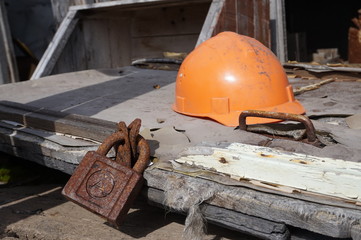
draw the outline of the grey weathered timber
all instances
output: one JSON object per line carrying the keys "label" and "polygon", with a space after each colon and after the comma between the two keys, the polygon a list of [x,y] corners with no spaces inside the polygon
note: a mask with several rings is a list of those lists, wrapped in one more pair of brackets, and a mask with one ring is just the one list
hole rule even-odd
{"label": "grey weathered timber", "polygon": [[48,131],[72,135],[95,140],[101,142],[109,135],[116,131],[116,123],[112,122],[88,117],[80,115],[63,113],[35,107],[14,103],[12,102],[0,101],[0,119],[12,121],[19,123],[27,127]]}
{"label": "grey weathered timber", "polygon": [[36,79],[50,74],[63,50],[67,41],[72,33],[77,23],[78,19],[78,15],[77,11],[69,11],[59,27],[58,31],[57,31],[44,54],[41,59],[30,80]]}
{"label": "grey weathered timber", "polygon": [[133,60],[144,58],[162,58],[165,52],[189,53],[199,44],[209,38],[223,31],[232,31],[255,38],[270,48],[269,9],[269,0],[256,1],[252,0],[185,0],[124,0],[122,1],[109,1],[73,6],[69,8],[68,15],[64,19],[47,50],[42,58],[31,79],[36,79],[49,75],[89,69],[114,68],[130,65]]}
{"label": "grey weathered timber", "polygon": [[147,186],[165,191],[168,178],[178,182],[186,188],[188,184],[192,184],[200,189],[204,188],[217,189],[214,195],[211,199],[206,201],[206,203],[212,205],[239,212],[248,215],[268,219],[266,220],[282,223],[328,236],[342,238],[350,238],[352,227],[355,223],[359,222],[361,218],[361,211],[359,210],[329,206],[295,199],[283,196],[276,195],[241,187],[226,186],[218,183],[188,176],[175,172],[161,170],[154,167],[146,171],[144,175],[147,180]]}
{"label": "grey weathered timber", "polygon": [[19,81],[18,71],[15,59],[14,51],[13,47],[11,34],[8,23],[5,5],[4,1],[0,1],[0,58],[0,84],[11,83]]}
{"label": "grey weathered timber", "polygon": [[221,12],[226,0],[214,0],[212,2],[208,13],[197,41],[197,45],[201,44],[203,42],[211,37],[212,37],[213,33],[218,21]]}
{"label": "grey weathered timber", "polygon": [[[53,137],[54,133],[40,130],[29,130],[25,129],[21,126],[15,126],[4,123],[0,123],[0,151],[25,159],[35,162],[39,164],[71,174],[79,163],[87,151],[96,150],[97,144],[83,140],[77,140],[75,144],[69,144],[70,142],[58,137]],[[71,142],[75,141],[73,138]],[[13,148],[15,144],[17,147]]]}
{"label": "grey weathered timber", "polygon": [[[280,223],[266,220],[266,219],[249,216],[241,213],[212,205],[205,203],[201,205],[201,210],[203,215],[207,221],[233,230],[250,233],[255,236],[265,239],[276,240],[289,239],[289,232],[285,224]],[[145,194],[151,204],[169,209],[169,206],[164,205],[164,201],[165,199],[163,191],[152,187],[146,188]]]}
{"label": "grey weathered timber", "polygon": [[287,51],[287,38],[286,31],[285,8],[285,1],[283,0],[270,0],[270,14],[271,36],[271,48],[272,50],[277,56],[281,62],[285,62],[288,60]]}

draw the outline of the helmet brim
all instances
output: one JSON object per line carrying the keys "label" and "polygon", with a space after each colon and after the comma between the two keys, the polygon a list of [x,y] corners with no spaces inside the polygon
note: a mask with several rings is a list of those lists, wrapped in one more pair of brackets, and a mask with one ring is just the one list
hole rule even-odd
{"label": "helmet brim", "polygon": [[[306,113],[304,108],[299,101],[295,100],[295,101],[285,103],[280,105],[274,106],[268,108],[254,109],[246,109],[243,111],[248,110],[258,110],[274,112],[280,112],[296,114],[302,114]],[[236,111],[232,112],[228,113],[230,114],[222,115],[208,115],[209,118],[211,118],[220,123],[227,126],[235,127],[239,125],[239,115],[243,112],[241,111]],[[279,119],[275,119],[255,117],[247,117],[246,122],[247,125],[258,124],[272,123],[276,122],[280,122],[280,120]]]}
{"label": "helmet brim", "polygon": [[[212,119],[226,126],[235,127],[239,125],[239,115],[243,112],[241,111],[234,111],[227,114],[221,114],[223,115],[216,114],[196,115],[192,113],[187,114],[187,113],[177,111],[175,105],[173,105],[173,110],[182,114],[195,117],[200,117],[204,118],[204,117]],[[299,101],[295,100],[296,101],[289,102],[279,105],[267,108],[255,109],[244,109],[243,111],[248,110],[258,110],[274,112],[280,112],[296,114],[304,114],[305,110]],[[248,117],[246,120],[246,125],[271,123],[280,122],[280,119],[275,119],[255,117]]]}

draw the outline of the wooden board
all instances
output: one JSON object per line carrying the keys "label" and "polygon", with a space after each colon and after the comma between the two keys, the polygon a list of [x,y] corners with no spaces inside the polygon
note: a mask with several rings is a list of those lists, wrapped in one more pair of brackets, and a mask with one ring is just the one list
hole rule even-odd
{"label": "wooden board", "polygon": [[283,186],[292,187],[294,192],[302,190],[315,193],[338,197],[357,204],[361,205],[361,190],[356,180],[361,178],[361,163],[356,163],[337,159],[316,157],[311,155],[283,152],[268,148],[248,145],[237,143],[233,143],[225,148],[214,148],[204,149],[205,152],[211,152],[211,155],[201,154],[188,154],[177,159],[175,161],[181,163],[185,163],[189,165],[207,169],[214,169],[221,174],[225,174],[235,179],[248,181],[255,180],[268,184],[281,191]]}
{"label": "wooden board", "polygon": [[[250,233],[255,236],[261,238],[265,239],[276,240],[289,239],[290,234],[285,224],[280,223],[266,220],[261,218],[250,216],[234,211],[223,208],[218,207],[210,204],[204,203],[201,208],[203,215],[207,220],[207,222],[213,223],[233,230]],[[165,197],[164,191],[154,188],[150,187],[146,189],[145,194],[151,204],[161,207],[166,208],[170,206],[164,206]]]}
{"label": "wooden board", "polygon": [[279,223],[283,223],[300,228],[305,229],[327,236],[342,238],[350,238],[352,230],[358,228],[358,225],[352,225],[361,219],[361,211],[359,210],[335,207],[303,201],[295,199],[262,192],[246,188],[227,186],[214,182],[188,176],[177,172],[160,170],[156,167],[149,169],[144,173],[149,187],[158,189],[164,191],[170,187],[166,184],[170,183],[186,189],[192,186],[193,189],[199,188],[200,193],[204,188],[212,189],[216,192],[210,200],[205,201],[205,203],[211,205],[239,212],[248,215],[262,218]]}
{"label": "wooden board", "polygon": [[240,34],[253,37],[262,43],[266,46],[270,48],[271,47],[270,36],[270,31],[269,24],[270,19],[269,12],[270,14],[269,1],[267,0],[230,0],[226,1],[221,13],[217,24],[214,30],[214,35],[222,31],[231,31],[236,32]]}
{"label": "wooden board", "polygon": [[11,34],[8,23],[5,4],[4,1],[0,1],[0,53],[1,51],[0,58],[0,84],[16,82],[19,81],[18,71],[15,58]]}
{"label": "wooden board", "polygon": [[[360,86],[359,82],[333,82],[297,96],[309,114],[319,114],[317,120],[313,120],[317,130],[337,140],[322,148],[299,142],[282,139],[271,139],[266,136],[224,126],[209,120],[177,114],[171,108],[174,101],[174,86],[177,72],[141,69],[134,66],[108,70],[92,70],[51,76],[34,81],[30,81],[0,86],[1,101],[10,101],[31,106],[35,109],[24,111],[24,107],[16,107],[17,111],[9,109],[9,104],[0,108],[1,118],[12,112],[12,117],[6,120],[19,121],[20,126],[2,122],[6,126],[0,126],[0,150],[26,158],[70,174],[88,149],[94,149],[98,145],[82,145],[86,139],[81,139],[82,143],[75,143],[73,137],[65,135],[59,139],[53,131],[71,130],[70,135],[81,135],[88,131],[79,124],[80,119],[74,119],[71,114],[79,114],[101,120],[98,124],[89,123],[89,133],[96,137],[107,126],[106,122],[124,121],[128,124],[136,117],[142,119],[142,133],[147,139],[151,147],[153,157],[161,163],[176,159],[185,148],[207,144],[211,147],[223,148],[234,142],[271,147],[276,149],[324,157],[339,158],[356,162],[360,160],[361,152],[359,148],[360,137],[359,130],[350,129],[342,123],[335,125],[332,120],[322,118],[322,114],[355,113],[361,109],[359,98]],[[209,178],[209,174],[193,175],[170,168],[165,169],[157,167],[147,169],[146,176],[149,187],[164,192],[166,183],[176,183],[186,187],[188,183],[194,183],[196,187],[212,186],[208,189],[224,189],[216,194],[216,198],[206,202],[212,210],[205,213],[206,217],[221,224],[254,234],[258,227],[265,238],[274,236],[267,231],[273,226],[286,226],[292,235],[295,228],[302,228],[323,235],[312,239],[319,239],[326,236],[336,236],[344,238],[357,236],[360,218],[360,207],[349,201],[324,195],[320,196],[306,191],[283,191],[245,181],[236,181],[227,177],[220,179]],[[290,81],[294,86],[309,85],[309,81],[294,79]],[[33,130],[40,130],[41,127],[50,127],[48,131],[35,134]],[[56,115],[44,115],[46,109],[57,112]],[[256,224],[258,218],[265,220],[260,226]],[[281,240],[286,232],[278,231]],[[24,124],[37,129],[24,129]],[[68,137],[72,139],[67,144],[63,141]],[[153,87],[158,84],[161,88]]]}

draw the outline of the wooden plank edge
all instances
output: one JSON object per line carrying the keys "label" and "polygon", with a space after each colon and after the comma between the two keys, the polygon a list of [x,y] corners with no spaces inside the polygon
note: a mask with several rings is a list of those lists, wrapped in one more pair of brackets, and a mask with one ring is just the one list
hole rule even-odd
{"label": "wooden plank edge", "polygon": [[240,180],[229,177],[213,171],[205,170],[200,168],[192,167],[192,172],[188,173],[178,169],[173,168],[171,164],[167,162],[160,162],[147,169],[156,168],[164,171],[175,172],[181,174],[215,182],[220,183],[226,186],[240,187],[244,187],[255,190],[271,194],[283,196],[310,202],[328,205],[331,206],[351,209],[360,210],[361,212],[361,205],[358,205],[356,201],[350,201],[340,198],[317,194],[292,188],[285,188],[279,189],[279,188],[266,183],[263,183],[259,181],[242,179]]}
{"label": "wooden plank edge", "polygon": [[8,128],[0,127],[0,151],[11,155],[35,162],[42,165],[70,174],[72,173],[87,151],[91,150],[95,150],[94,147],[66,147],[55,143],[34,135],[19,131],[14,131]]}
{"label": "wooden plank edge", "polygon": [[56,64],[56,63],[69,39],[78,22],[79,16],[78,12],[75,10],[69,10],[67,14],[60,25],[52,40],[48,46],[39,63],[30,79],[31,80],[35,80],[40,78],[44,76],[50,75]]}
{"label": "wooden plank edge", "polygon": [[267,193],[243,187],[235,186],[227,186],[207,180],[196,178],[173,172],[169,172],[152,167],[144,171],[144,176],[147,181],[147,186],[163,190],[165,189],[170,180],[182,183],[193,183],[193,188],[197,186],[200,188],[207,186],[214,189],[221,189],[222,191],[218,190],[214,197],[207,201],[206,203],[242,213],[276,222],[281,222],[291,226],[307,230],[316,233],[331,237],[346,238],[350,237],[352,224],[361,221],[361,211],[352,209],[330,206],[322,204],[305,201],[284,196]]}
{"label": "wooden plank edge", "polygon": [[212,0],[212,2],[208,12],[207,16],[203,25],[197,41],[196,46],[197,46],[203,42],[211,37],[212,37],[215,27],[218,21],[220,15],[225,3],[225,0]]}
{"label": "wooden plank edge", "polygon": [[[252,216],[246,215],[241,213],[211,205],[204,202],[201,206],[201,210],[203,215],[207,221],[216,225],[224,227],[229,229],[247,233],[254,236],[266,239],[275,240],[283,240],[289,239],[289,232],[285,224],[270,221]],[[174,211],[168,206],[163,205],[165,197],[164,191],[154,188],[149,187],[144,190],[143,193],[147,198],[149,203],[152,205]],[[176,213],[186,214],[183,212],[175,211]],[[273,229],[273,231],[264,231],[267,230]]]}
{"label": "wooden plank edge", "polygon": [[[276,186],[284,186],[330,196],[343,198],[347,201],[353,201],[361,203],[361,192],[356,182],[361,178],[361,164],[359,163],[330,158],[323,158],[304,154],[283,152],[270,148],[261,147],[238,143],[232,143],[226,148],[212,148],[213,152],[211,155],[201,155],[197,154],[184,156],[174,160],[179,163],[184,163],[197,166],[203,169],[215,169],[222,174],[225,174],[238,179],[250,179]],[[223,158],[223,161],[218,160]]]}
{"label": "wooden plank edge", "polygon": [[[6,59],[5,63],[0,61],[0,64],[4,64],[6,66],[0,66],[6,72],[2,73],[4,76],[7,75],[9,81],[5,81],[1,83],[6,83],[10,82],[11,83],[18,82],[19,78],[18,69],[16,61],[14,49],[11,37],[11,33],[9,25],[6,10],[5,3],[4,1],[0,1],[0,44],[3,44],[4,49],[6,54],[2,53],[2,58]],[[0,68],[0,72],[1,74],[1,70]]]}
{"label": "wooden plank edge", "polygon": [[117,123],[105,120],[80,115],[54,111],[13,102],[5,101],[0,101],[0,119],[17,122],[27,127],[35,128],[53,132],[57,132],[91,139],[101,142],[108,136],[117,130]]}
{"label": "wooden plank edge", "polygon": [[166,5],[172,5],[181,3],[183,4],[186,2],[194,3],[199,2],[203,2],[207,0],[196,0],[192,1],[176,0],[127,0],[117,0],[115,1],[111,1],[101,2],[90,4],[78,5],[69,7],[69,10],[76,11],[96,10],[99,9],[103,10],[103,9],[115,7],[127,7],[144,6],[149,5],[147,6]]}

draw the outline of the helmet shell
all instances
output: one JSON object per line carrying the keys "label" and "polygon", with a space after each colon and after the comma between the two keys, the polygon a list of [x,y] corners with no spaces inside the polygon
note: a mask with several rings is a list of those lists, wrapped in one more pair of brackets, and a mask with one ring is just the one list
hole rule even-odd
{"label": "helmet shell", "polygon": [[[207,40],[201,44],[187,56],[180,67],[176,81],[175,102],[172,110],[186,115],[211,118],[227,126],[237,126],[240,113],[245,110],[261,110],[300,114],[305,112],[303,107],[294,97],[293,91],[282,66],[276,56],[266,47],[258,41],[252,38],[231,32],[223,32]],[[248,124],[275,122],[276,120],[272,119],[251,117],[246,119]]]}

